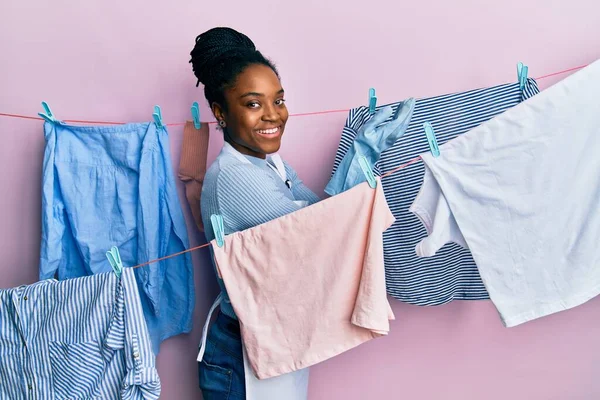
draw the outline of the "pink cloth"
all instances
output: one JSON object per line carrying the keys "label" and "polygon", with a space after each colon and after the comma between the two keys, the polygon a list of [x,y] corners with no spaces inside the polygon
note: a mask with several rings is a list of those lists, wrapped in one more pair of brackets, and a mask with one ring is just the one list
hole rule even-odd
{"label": "pink cloth", "polygon": [[395,222],[385,199],[380,180],[373,190],[365,182],[343,193],[256,227],[226,236],[224,247],[220,248],[212,241],[217,269],[224,281],[227,292],[240,322],[243,339],[251,366],[260,380],[305,368],[330,358],[372,339],[389,333],[389,321],[395,319],[386,295],[382,233]]}

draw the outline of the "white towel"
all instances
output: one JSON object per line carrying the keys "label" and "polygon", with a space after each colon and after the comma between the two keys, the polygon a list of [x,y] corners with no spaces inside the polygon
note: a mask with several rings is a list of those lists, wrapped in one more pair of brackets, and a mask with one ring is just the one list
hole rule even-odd
{"label": "white towel", "polygon": [[600,293],[600,60],[543,92],[440,147],[441,155],[436,158],[430,153],[421,155],[426,166],[426,179],[411,209],[424,223],[430,236],[417,245],[417,254],[430,257],[446,242],[452,241],[470,249],[485,285],[506,326],[512,326],[582,304]]}

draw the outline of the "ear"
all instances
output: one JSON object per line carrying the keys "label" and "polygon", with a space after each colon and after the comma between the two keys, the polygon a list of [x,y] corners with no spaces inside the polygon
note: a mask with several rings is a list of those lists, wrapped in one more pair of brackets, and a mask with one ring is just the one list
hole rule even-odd
{"label": "ear", "polygon": [[213,102],[211,105],[211,109],[213,113],[213,114],[218,121],[227,119],[223,108],[219,103]]}

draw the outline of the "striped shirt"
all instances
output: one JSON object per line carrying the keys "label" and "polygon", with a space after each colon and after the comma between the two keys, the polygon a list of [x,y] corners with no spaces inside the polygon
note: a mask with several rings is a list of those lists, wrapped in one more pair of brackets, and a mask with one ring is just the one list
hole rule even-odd
{"label": "striped shirt", "polygon": [[[384,250],[387,292],[398,300],[417,305],[440,305],[455,300],[476,300],[489,298],[474,261],[469,251],[453,243],[446,244],[435,256],[426,258],[416,257],[415,246],[428,235],[423,225],[409,210],[417,195],[423,181],[424,167],[421,162],[412,164],[382,180],[387,201],[396,219],[396,223],[384,233]],[[411,121],[404,135],[390,148],[383,152],[375,168],[376,175],[381,175],[429,150],[422,123],[429,121],[435,130],[437,140],[440,145],[492,118],[539,92],[537,83],[530,78],[522,91],[516,83],[417,100]],[[360,127],[371,118],[366,106],[350,110],[335,159],[334,172],[350,147]],[[391,104],[396,109],[400,103]]]}
{"label": "striped shirt", "polygon": [[[284,162],[287,178],[292,182],[289,189],[274,170],[267,165],[267,160],[249,156],[244,156],[251,164],[245,163],[227,152],[222,151],[206,173],[201,198],[201,210],[207,241],[214,240],[214,233],[211,226],[210,215],[219,214],[224,218],[224,235],[251,228],[295,211],[302,208],[293,201],[304,200],[311,204],[318,202],[319,198],[308,188],[301,181],[292,167]],[[227,295],[223,281],[218,279],[223,296],[221,310],[224,314],[237,319]]]}
{"label": "striped shirt", "polygon": [[15,400],[78,399],[158,399],[161,387],[159,377],[155,367],[155,359],[143,314],[133,269],[126,268],[120,280],[113,272],[62,281],[46,280],[30,285],[0,291],[0,398]]}

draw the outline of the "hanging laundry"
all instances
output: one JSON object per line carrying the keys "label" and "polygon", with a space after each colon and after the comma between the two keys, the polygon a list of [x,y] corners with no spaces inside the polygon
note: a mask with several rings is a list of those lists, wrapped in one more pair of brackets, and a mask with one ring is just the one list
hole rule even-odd
{"label": "hanging laundry", "polygon": [[[398,300],[417,305],[440,305],[455,300],[476,300],[489,298],[474,261],[469,251],[455,244],[447,244],[432,258],[419,258],[415,253],[415,245],[428,234],[416,216],[409,211],[423,181],[424,168],[422,163],[415,163],[383,179],[383,187],[388,203],[396,221],[384,235],[384,251],[387,292]],[[422,124],[427,121],[434,127],[438,143],[443,144],[516,105],[539,92],[537,84],[533,79],[529,79],[522,90],[517,83],[416,100],[410,123],[403,134],[392,147],[382,153],[374,168],[375,174],[382,175],[413,159],[430,148]],[[352,146],[355,138],[363,125],[373,117],[366,106],[350,110],[336,156],[332,176],[334,176],[345,155]],[[395,110],[405,102],[390,104]]]}
{"label": "hanging laundry", "polygon": [[0,394],[0,398],[17,400],[38,399],[158,399],[161,391],[160,381],[155,365],[155,359],[142,311],[133,269],[125,269],[119,279],[113,272],[63,281],[45,280],[29,285],[0,291]]}
{"label": "hanging laundry", "polygon": [[263,379],[303,369],[332,357],[388,332],[390,319],[395,317],[388,302],[385,289],[382,234],[394,221],[384,197],[381,182],[377,179],[377,189],[371,189],[366,182],[343,193],[250,229],[225,236],[224,247],[218,247],[215,240],[211,241],[218,273],[222,277],[233,308],[239,320],[249,362],[258,378]]}
{"label": "hanging laundry", "polygon": [[187,121],[184,127],[183,134],[183,138],[178,175],[180,180],[184,182],[186,195],[195,223],[200,231],[204,231],[201,214],[200,201],[202,187],[207,166],[207,156],[209,141],[209,131],[207,123],[202,124],[200,129],[196,129],[192,121]]}
{"label": "hanging laundry", "polygon": [[[413,207],[432,235],[453,240],[458,235],[436,234],[455,223],[472,253],[484,282],[505,326],[510,327],[582,304],[600,293],[600,209],[598,205],[600,186],[600,115],[597,102],[600,91],[600,60],[562,81],[531,99],[440,147],[440,157],[425,153],[422,157],[427,169],[426,179],[437,183],[424,185]],[[431,252],[443,245],[442,239],[429,244]],[[450,212],[456,222],[446,217]]]}
{"label": "hanging laundry", "polygon": [[[405,132],[411,120],[414,109],[415,100],[411,97],[394,108],[390,106],[379,109],[373,118],[360,127],[350,147],[339,164],[325,189],[326,193],[333,196],[351,188],[365,181],[366,177],[360,166],[359,159],[363,155],[371,166],[376,164],[380,157],[382,152],[391,147]],[[383,124],[384,120],[389,122]]]}
{"label": "hanging laundry", "polygon": [[[229,144],[225,142],[216,162],[208,169],[201,199],[204,218],[204,225],[209,227],[206,231],[207,242],[214,239],[214,233],[210,226],[211,214],[223,215],[225,234],[245,230],[269,221],[279,216],[294,212],[307,205],[316,203],[320,200],[302,181],[292,167],[286,163],[276,153],[265,159],[242,155]],[[217,280],[223,294],[223,300],[220,305],[220,311],[232,318],[236,317],[222,280]]]}
{"label": "hanging laundry", "polygon": [[[117,126],[101,126],[83,127],[49,122],[44,125],[46,142],[44,158],[42,201],[42,229],[40,279],[56,278],[60,280],[111,271],[105,252],[113,246],[118,246],[125,267],[135,265],[184,250],[189,247],[186,226],[178,196],[171,164],[167,131],[151,123],[140,123]],[[145,315],[156,353],[162,340],[191,330],[193,308],[195,304],[193,270],[189,254],[135,269]]]}
{"label": "hanging laundry", "polygon": [[[225,234],[247,229],[314,203],[320,200],[298,177],[295,171],[277,154],[271,154],[265,159],[244,155],[225,142],[220,154],[207,173],[207,180],[202,197],[202,210],[209,226],[205,234],[209,241],[215,238],[210,220],[212,213],[223,216]],[[241,346],[238,356],[243,359],[245,391],[247,400],[264,400],[279,399],[302,400],[307,398],[309,382],[309,368],[278,376],[267,380],[258,380],[253,374],[248,362],[246,353]],[[203,358],[207,343],[209,325],[213,311],[219,306],[223,317],[237,320],[222,280],[218,279],[221,291],[207,316],[197,360],[206,364]],[[204,392],[209,390],[210,383],[215,377],[215,372],[206,365],[200,367],[200,385]],[[230,320],[239,332],[239,322]],[[229,341],[221,336],[218,340]]]}

